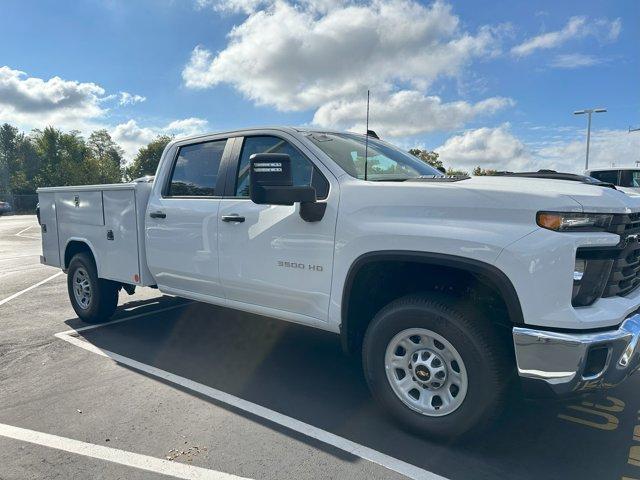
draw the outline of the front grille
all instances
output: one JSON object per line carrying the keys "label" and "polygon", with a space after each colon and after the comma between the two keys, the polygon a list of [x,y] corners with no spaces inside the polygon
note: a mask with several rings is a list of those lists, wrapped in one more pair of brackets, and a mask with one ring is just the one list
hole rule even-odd
{"label": "front grille", "polygon": [[610,231],[620,235],[621,239],[608,281],[602,296],[604,297],[623,296],[628,294],[640,286],[640,212],[629,214],[616,216]]}

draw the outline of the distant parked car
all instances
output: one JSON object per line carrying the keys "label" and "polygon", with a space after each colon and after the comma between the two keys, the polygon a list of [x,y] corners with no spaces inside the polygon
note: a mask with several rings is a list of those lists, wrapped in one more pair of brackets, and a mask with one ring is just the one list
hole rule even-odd
{"label": "distant parked car", "polygon": [[593,177],[601,181],[615,185],[617,189],[630,194],[640,195],[640,168],[628,167],[630,168],[604,168],[585,171],[585,175]]}
{"label": "distant parked car", "polygon": [[12,206],[7,202],[0,201],[0,215],[6,214],[12,212]]}

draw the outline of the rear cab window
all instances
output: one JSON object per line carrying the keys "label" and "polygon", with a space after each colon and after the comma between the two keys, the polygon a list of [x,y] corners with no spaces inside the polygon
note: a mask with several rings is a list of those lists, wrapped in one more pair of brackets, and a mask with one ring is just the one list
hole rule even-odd
{"label": "rear cab window", "polygon": [[166,196],[173,197],[209,197],[218,196],[223,193],[217,191],[218,175],[227,140],[224,139],[181,146],[178,151],[166,191]]}

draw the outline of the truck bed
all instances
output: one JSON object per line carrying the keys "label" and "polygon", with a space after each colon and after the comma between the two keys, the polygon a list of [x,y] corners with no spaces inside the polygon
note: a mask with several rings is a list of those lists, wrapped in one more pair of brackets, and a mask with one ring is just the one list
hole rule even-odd
{"label": "truck bed", "polygon": [[130,183],[42,188],[38,189],[43,247],[42,263],[48,265],[65,269],[70,259],[68,247],[73,248],[75,242],[85,243],[91,250],[95,259],[99,277],[124,283],[143,286],[155,283],[147,266],[144,236],[144,217],[152,183],[144,181]]}

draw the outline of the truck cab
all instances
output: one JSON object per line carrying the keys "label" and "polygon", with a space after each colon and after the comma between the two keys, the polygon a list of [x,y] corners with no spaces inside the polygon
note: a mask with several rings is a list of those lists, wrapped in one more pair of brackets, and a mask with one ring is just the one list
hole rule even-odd
{"label": "truck cab", "polygon": [[586,171],[585,174],[604,182],[614,185],[621,191],[634,195],[640,195],[640,168],[634,168],[630,167],[626,168],[611,168],[594,169]]}

